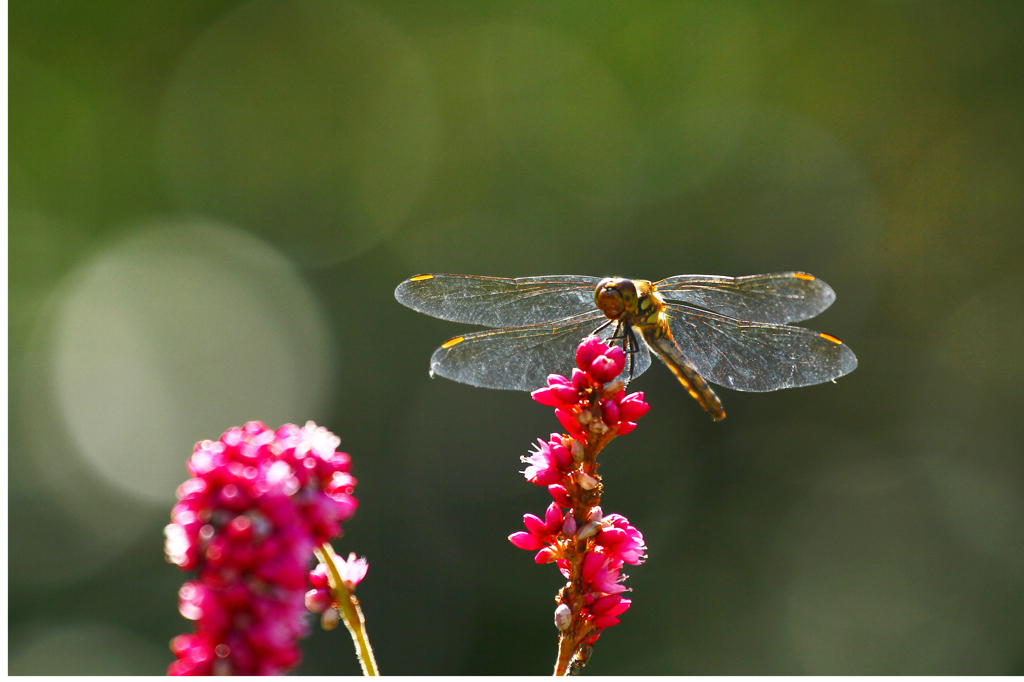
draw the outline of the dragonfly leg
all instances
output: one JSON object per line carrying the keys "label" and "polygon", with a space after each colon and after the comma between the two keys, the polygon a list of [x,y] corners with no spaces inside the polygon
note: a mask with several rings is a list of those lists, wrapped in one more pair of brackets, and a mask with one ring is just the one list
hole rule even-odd
{"label": "dragonfly leg", "polygon": [[[616,320],[608,319],[607,321],[594,330],[593,335],[595,336],[608,327],[611,323]],[[614,336],[611,338],[615,338]]]}
{"label": "dragonfly leg", "polygon": [[630,364],[629,371],[629,377],[632,381],[634,374],[635,356],[639,351],[639,344],[636,338],[634,330],[630,326],[628,329],[628,340],[630,348],[627,352]]}

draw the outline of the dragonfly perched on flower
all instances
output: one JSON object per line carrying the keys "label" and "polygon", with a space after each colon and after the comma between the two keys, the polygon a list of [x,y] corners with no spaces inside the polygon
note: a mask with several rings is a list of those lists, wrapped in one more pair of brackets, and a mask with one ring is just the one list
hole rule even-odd
{"label": "dragonfly perched on flower", "polygon": [[643,373],[650,365],[650,351],[660,358],[689,392],[717,421],[725,416],[724,408],[707,382],[742,391],[762,392],[827,382],[853,371],[858,364],[854,353],[835,336],[788,324],[817,316],[835,300],[835,293],[825,282],[801,271],[734,277],[707,275],[677,275],[654,283],[644,280],[567,275],[511,279],[447,274],[420,274],[401,283],[395,291],[396,300],[413,309],[444,320],[485,326],[493,329],[457,336],[444,343],[432,356],[430,373],[471,385],[498,389],[531,390],[543,386],[549,373],[569,375],[574,365],[574,349],[589,334],[621,343],[630,360],[619,379],[626,381]]}

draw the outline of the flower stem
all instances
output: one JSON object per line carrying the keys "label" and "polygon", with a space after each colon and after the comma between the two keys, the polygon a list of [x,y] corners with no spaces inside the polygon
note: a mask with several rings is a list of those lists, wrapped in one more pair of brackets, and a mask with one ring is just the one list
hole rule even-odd
{"label": "flower stem", "polygon": [[[580,619],[583,602],[582,560],[585,549],[585,541],[582,546],[576,547],[569,558],[570,564],[570,578],[562,592],[560,601],[570,606],[573,618],[571,627],[560,634],[558,650],[554,676],[570,675],[570,667],[581,648],[583,638],[586,633],[579,631],[584,625]],[[572,511],[580,528],[586,523],[591,510],[600,503],[603,487],[600,483],[601,478],[597,471],[596,458],[600,452],[617,434],[614,428],[602,434],[595,434],[589,437],[584,447],[584,457],[579,469],[589,474],[598,480],[598,487],[588,491],[574,484],[567,485],[567,491],[574,504]]]}
{"label": "flower stem", "polygon": [[350,632],[364,676],[380,676],[367,635],[364,617],[359,606],[359,602],[342,579],[333,558],[335,554],[330,544],[326,542],[314,550],[319,561],[327,566],[330,576],[330,586],[346,626]]}

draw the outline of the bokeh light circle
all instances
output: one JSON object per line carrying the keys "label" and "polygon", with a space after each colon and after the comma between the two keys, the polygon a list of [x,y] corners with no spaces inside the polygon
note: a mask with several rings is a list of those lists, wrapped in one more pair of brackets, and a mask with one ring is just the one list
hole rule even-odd
{"label": "bokeh light circle", "polygon": [[437,114],[430,78],[417,51],[401,32],[373,10],[357,3],[305,0],[284,3],[273,0],[253,0],[238,6],[204,33],[181,62],[163,103],[159,148],[164,173],[182,209],[203,212],[255,231],[304,265],[319,266],[351,258],[374,246],[403,222],[421,199],[432,173],[437,142]]}
{"label": "bokeh light circle", "polygon": [[196,441],[219,436],[227,427],[257,418],[273,426],[319,418],[331,373],[330,340],[324,317],[313,294],[286,259],[252,236],[217,224],[198,221],[155,224],[105,250],[76,274],[56,308],[50,379],[62,419],[83,457],[102,478],[143,500],[155,503],[172,503],[174,489],[187,476],[183,465]]}

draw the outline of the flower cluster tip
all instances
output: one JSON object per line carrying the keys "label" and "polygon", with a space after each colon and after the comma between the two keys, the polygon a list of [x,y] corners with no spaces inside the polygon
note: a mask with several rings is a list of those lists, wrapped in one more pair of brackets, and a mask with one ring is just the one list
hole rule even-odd
{"label": "flower cluster tip", "polygon": [[282,674],[294,668],[301,659],[297,641],[308,633],[305,602],[307,570],[315,548],[341,534],[341,523],[352,517],[358,505],[352,494],[357,481],[350,473],[351,457],[337,450],[339,438],[310,421],[303,428],[289,423],[274,431],[257,421],[227,430],[219,440],[197,442],[187,467],[192,477],[180,486],[171,522],[165,529],[165,552],[168,562],[197,575],[179,590],[179,611],[195,623],[195,633],[176,636],[170,646],[176,658],[167,671],[173,675],[249,674]]}

